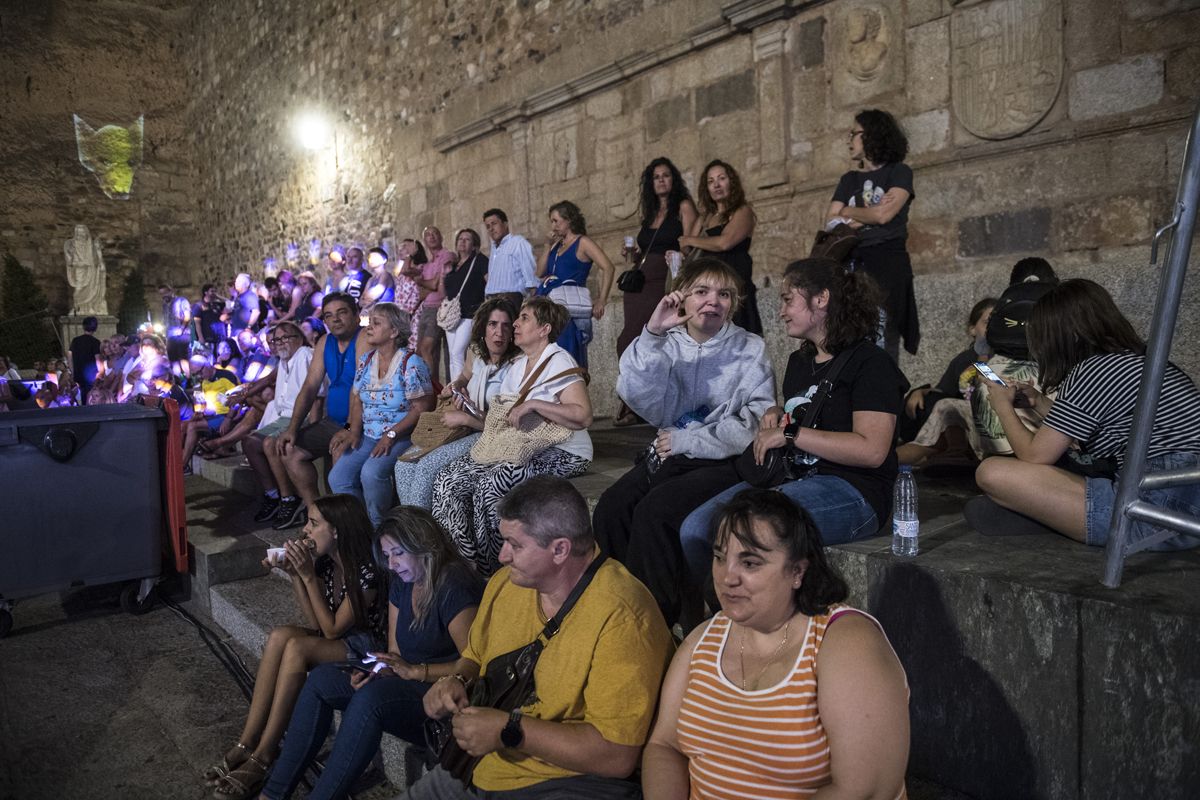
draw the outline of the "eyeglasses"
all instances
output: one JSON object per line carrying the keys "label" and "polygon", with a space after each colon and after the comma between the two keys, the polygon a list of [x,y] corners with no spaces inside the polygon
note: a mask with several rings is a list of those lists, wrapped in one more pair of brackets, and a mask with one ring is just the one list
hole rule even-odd
{"label": "eyeglasses", "polygon": [[858,130],[853,130],[849,132],[848,137],[849,141],[853,141],[855,137],[863,135],[864,131],[860,129]]}

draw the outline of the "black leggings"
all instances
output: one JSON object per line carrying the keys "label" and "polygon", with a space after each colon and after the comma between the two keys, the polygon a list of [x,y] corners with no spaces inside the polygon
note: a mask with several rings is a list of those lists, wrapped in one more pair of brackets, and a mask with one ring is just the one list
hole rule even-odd
{"label": "black leggings", "polygon": [[700,593],[699,582],[708,576],[688,576],[683,557],[679,530],[685,518],[703,503],[740,481],[731,460],[695,459],[674,455],[665,460],[654,474],[650,474],[642,463],[637,464],[602,495],[593,514],[593,528],[602,551],[624,564],[630,572],[648,587],[669,626],[677,620],[685,588]]}

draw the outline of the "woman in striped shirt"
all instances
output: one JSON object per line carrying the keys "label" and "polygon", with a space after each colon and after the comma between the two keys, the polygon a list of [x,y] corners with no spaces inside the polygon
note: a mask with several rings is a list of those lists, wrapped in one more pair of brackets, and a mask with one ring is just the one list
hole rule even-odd
{"label": "woman in striped shirt", "polygon": [[817,528],[807,512],[776,491],[749,488],[735,496],[722,510],[714,543],[713,578],[722,609],[709,623],[696,629],[681,645],[664,680],[656,724],[643,753],[642,776],[645,800],[774,799],[821,797],[831,790],[839,796],[888,799],[905,797],[904,776],[909,747],[908,692],[903,669],[876,620],[841,603],[849,593],[845,583],[826,562]]}
{"label": "woman in striped shirt", "polygon": [[[985,460],[977,470],[976,481],[988,497],[968,502],[968,520],[991,518],[991,526],[1006,525],[1012,533],[1045,527],[1086,544],[1101,546],[1107,541],[1119,476],[1132,427],[1133,415],[1145,360],[1145,344],[1102,286],[1084,278],[1064,281],[1038,300],[1025,327],[1031,354],[1039,365],[1039,381],[1046,392],[1058,391],[1053,401],[1026,383],[1005,386],[983,381],[1016,458],[995,457]],[[1200,467],[1200,393],[1187,375],[1168,362],[1150,437],[1147,466],[1149,472]],[[1156,506],[1200,516],[1200,484],[1143,491],[1140,497]],[[1084,476],[1066,468],[1068,451],[1073,451],[1071,463],[1107,460],[1116,465],[1116,473]],[[1045,420],[1035,435],[1016,419],[1016,404],[1032,406]],[[1150,549],[1173,550],[1199,546],[1200,539],[1175,534]],[[1135,541],[1166,530],[1141,520],[1132,527]]]}

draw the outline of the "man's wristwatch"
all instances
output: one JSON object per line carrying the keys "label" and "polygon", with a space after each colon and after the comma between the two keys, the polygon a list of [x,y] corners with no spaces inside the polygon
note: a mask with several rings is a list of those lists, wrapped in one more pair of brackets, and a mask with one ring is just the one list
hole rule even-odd
{"label": "man's wristwatch", "polygon": [[509,720],[500,733],[500,739],[505,748],[517,748],[523,743],[524,737],[524,733],[521,724],[522,712],[518,707],[510,713]]}
{"label": "man's wristwatch", "polygon": [[395,430],[390,429],[386,431],[385,436],[390,440],[394,440],[397,438],[397,434]]}

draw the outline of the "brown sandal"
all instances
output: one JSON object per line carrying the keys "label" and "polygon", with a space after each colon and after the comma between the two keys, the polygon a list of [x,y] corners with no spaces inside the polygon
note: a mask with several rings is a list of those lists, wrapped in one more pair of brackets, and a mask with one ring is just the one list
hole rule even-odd
{"label": "brown sandal", "polygon": [[264,762],[251,753],[245,762],[235,769],[224,776],[214,789],[213,796],[218,800],[249,800],[260,792],[270,769],[270,764]]}

